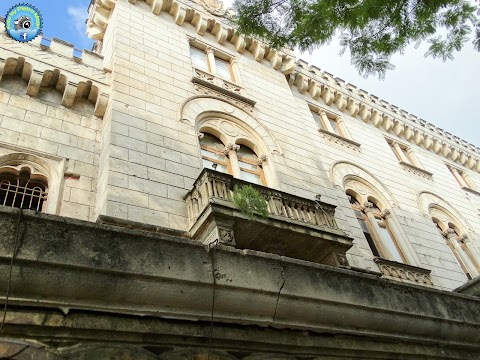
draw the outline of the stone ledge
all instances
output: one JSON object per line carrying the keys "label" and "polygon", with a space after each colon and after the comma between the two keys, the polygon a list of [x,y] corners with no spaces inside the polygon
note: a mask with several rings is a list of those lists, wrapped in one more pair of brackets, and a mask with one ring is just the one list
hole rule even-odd
{"label": "stone ledge", "polygon": [[433,173],[423,169],[416,166],[403,161],[399,161],[399,162],[405,170],[427,179],[432,180],[433,174]]}
{"label": "stone ledge", "polygon": [[332,141],[336,143],[356,151],[360,151],[360,148],[361,144],[352,140],[336,134],[328,131],[324,129],[320,129],[318,130],[323,136],[323,137],[330,141]]}
{"label": "stone ledge", "polygon": [[480,196],[480,191],[475,190],[471,188],[463,186],[462,189],[463,190],[473,194],[477,196]]}
{"label": "stone ledge", "polygon": [[434,285],[430,277],[431,270],[426,269],[411,265],[376,257],[374,261],[379,267],[382,272],[387,278],[391,278],[397,281],[405,281],[411,283],[415,283],[430,286]]}
{"label": "stone ledge", "polygon": [[[176,237],[95,224],[24,210],[20,225],[20,246],[14,261],[9,304],[13,307],[27,306],[85,311],[91,311],[201,321],[211,320],[212,289],[215,282],[215,322],[234,324],[255,325],[286,329],[306,330],[316,333],[326,332],[394,341],[409,341],[416,344],[435,343],[443,347],[464,347],[480,351],[480,298],[388,281],[375,276],[249,250],[238,250],[219,245],[214,252],[195,242]],[[0,208],[0,293],[2,297],[5,291],[19,213],[18,209]]]}

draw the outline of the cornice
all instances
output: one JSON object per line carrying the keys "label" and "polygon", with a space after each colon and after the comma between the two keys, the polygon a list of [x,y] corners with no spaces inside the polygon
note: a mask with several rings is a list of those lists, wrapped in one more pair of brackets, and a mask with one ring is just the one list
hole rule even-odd
{"label": "cornice", "polygon": [[290,86],[296,87],[301,94],[306,94],[316,101],[321,101],[329,106],[335,105],[340,111],[384,130],[406,140],[410,143],[415,144],[446,158],[480,173],[480,149],[469,143],[425,121],[358,88],[351,84],[346,83],[342,80],[314,66],[309,66],[306,62],[299,60],[296,69],[286,76]]}
{"label": "cornice", "polygon": [[[247,51],[253,54],[256,61],[268,61],[273,69],[281,71],[286,76],[290,86],[297,87],[299,92],[303,94],[307,93],[316,101],[321,99],[327,105],[335,104],[340,111],[362,120],[417,145],[480,173],[480,148],[473,145],[375,96],[344,81],[301,60],[297,61],[292,51],[286,50],[278,51],[268,47],[261,41],[252,37],[236,34],[235,29],[228,25],[223,18],[212,15],[179,1],[174,0],[127,0],[133,4],[143,1],[149,5],[152,13],[158,15],[162,12],[168,12],[174,19],[176,24],[181,26],[185,23],[189,23],[195,27],[197,35],[203,36],[206,32],[214,35],[218,44],[222,45],[228,42],[234,45],[236,51],[241,54]],[[89,17],[87,23],[87,35],[94,40],[102,40],[107,27],[111,12],[114,8],[117,0],[92,0],[89,10]]]}
{"label": "cornice", "polygon": [[[293,72],[296,66],[293,52],[287,50],[279,51],[269,48],[260,40],[242,35],[237,35],[235,29],[227,24],[224,18],[213,15],[192,7],[180,1],[173,0],[127,0],[133,4],[142,1],[146,2],[154,14],[158,15],[162,12],[169,13],[174,19],[176,24],[180,26],[186,23],[192,24],[195,28],[197,35],[203,36],[207,33],[214,35],[218,44],[223,45],[228,42],[234,45],[236,51],[241,54],[247,51],[253,54],[255,60],[259,62],[265,60],[269,62],[273,68],[280,71],[285,74]],[[102,40],[106,31],[111,13],[116,5],[117,0],[92,0],[89,10],[89,16],[87,22],[87,36],[94,40]]]}

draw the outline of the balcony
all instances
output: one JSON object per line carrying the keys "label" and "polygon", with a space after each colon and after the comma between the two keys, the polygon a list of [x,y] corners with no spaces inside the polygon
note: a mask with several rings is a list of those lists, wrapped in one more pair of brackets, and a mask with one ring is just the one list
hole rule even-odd
{"label": "balcony", "polygon": [[[190,238],[209,244],[216,242],[227,244],[239,249],[250,249],[333,266],[348,265],[345,253],[352,245],[352,239],[348,237],[338,227],[335,220],[335,206],[303,198],[265,187],[250,183],[234,178],[230,175],[221,173],[208,169],[204,169],[194,184],[193,188],[185,197],[187,205]],[[251,185],[261,194],[265,197],[268,207],[268,219],[257,216],[251,219],[237,208],[233,202],[232,195],[235,186]]]}

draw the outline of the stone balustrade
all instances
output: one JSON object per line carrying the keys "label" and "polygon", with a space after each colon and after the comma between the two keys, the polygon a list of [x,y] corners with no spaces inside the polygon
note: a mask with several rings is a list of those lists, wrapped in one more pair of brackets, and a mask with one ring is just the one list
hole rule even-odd
{"label": "stone balustrade", "polygon": [[[234,178],[230,175],[221,173],[208,169],[204,169],[194,184],[193,188],[186,196],[187,209],[189,225],[189,236],[193,239],[209,245],[218,243],[222,243],[241,249],[250,249],[333,266],[349,266],[344,253],[352,246],[352,239],[339,229],[335,220],[335,206],[303,198]],[[251,219],[234,205],[233,198],[233,193],[235,186],[252,185],[265,199],[268,206],[268,217],[255,216]]]}
{"label": "stone balustrade", "polygon": [[208,205],[211,200],[219,199],[233,204],[232,195],[234,186],[251,185],[262,195],[264,196],[267,202],[269,216],[283,218],[314,226],[338,229],[335,219],[335,206],[299,197],[258,185],[249,183],[242,180],[233,178],[231,175],[225,174],[208,169],[204,169],[201,175],[194,184],[193,189],[186,195],[187,209],[190,226],[192,226]]}
{"label": "stone balustrade", "polygon": [[397,281],[430,286],[433,286],[433,283],[430,277],[430,270],[425,269],[410,265],[396,262],[381,258],[375,258],[374,260],[379,267],[384,277],[394,279]]}

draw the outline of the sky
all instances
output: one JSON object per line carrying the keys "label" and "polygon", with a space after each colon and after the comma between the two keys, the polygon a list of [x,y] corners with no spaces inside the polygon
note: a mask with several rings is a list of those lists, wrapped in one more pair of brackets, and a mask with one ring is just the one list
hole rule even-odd
{"label": "sky", "polygon": [[[456,55],[454,60],[445,63],[438,59],[424,58],[425,46],[416,49],[412,47],[406,50],[405,54],[394,56],[392,60],[397,69],[388,72],[385,79],[381,81],[375,77],[363,78],[358,75],[354,67],[350,65],[349,53],[339,56],[340,48],[337,41],[333,40],[331,45],[323,47],[311,53],[297,54],[297,59],[302,59],[364,90],[480,147],[480,113],[476,108],[480,101],[480,53],[473,50],[472,46],[468,43],[461,52]],[[44,22],[44,37],[57,37],[72,43],[79,49],[92,49],[93,42],[85,36],[87,12],[90,0],[28,0],[27,2],[37,7],[43,16]],[[16,5],[20,1],[0,0],[0,15],[4,17],[10,7]],[[227,0],[226,5],[231,1]]]}

